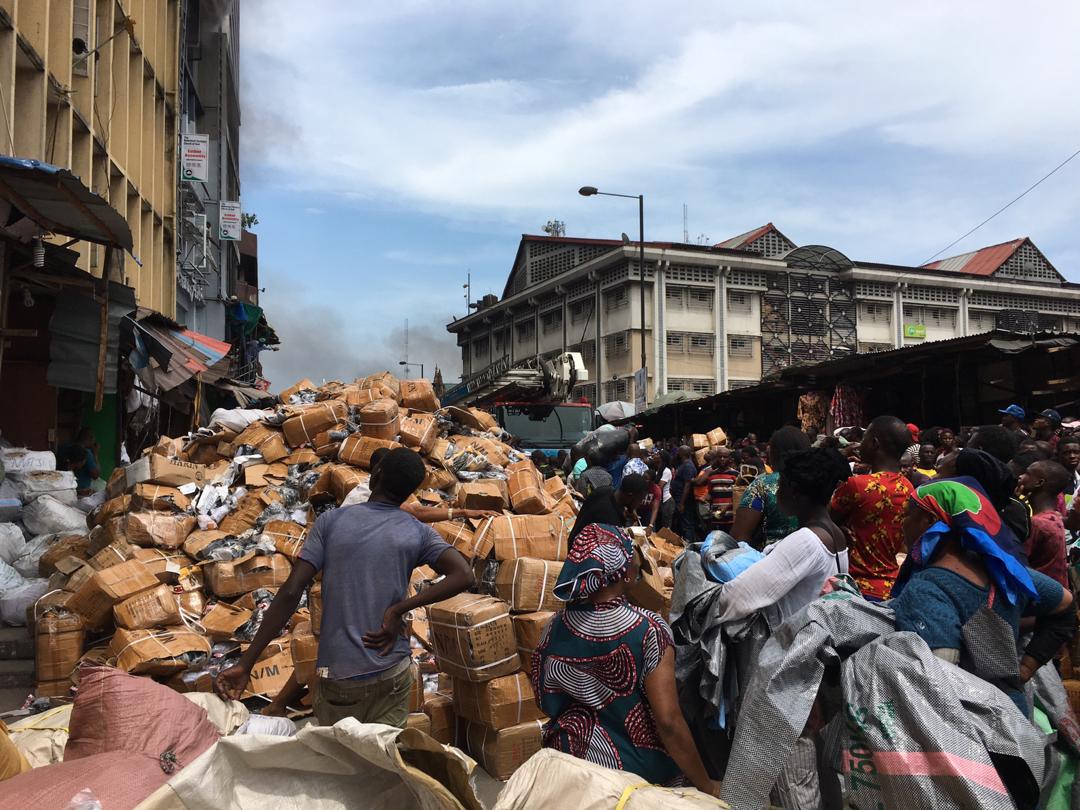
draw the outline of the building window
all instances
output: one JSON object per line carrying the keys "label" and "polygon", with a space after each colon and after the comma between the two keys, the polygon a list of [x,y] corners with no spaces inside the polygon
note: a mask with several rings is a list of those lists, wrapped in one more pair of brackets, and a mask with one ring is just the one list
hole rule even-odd
{"label": "building window", "polygon": [[714,302],[714,291],[709,288],[698,288],[694,287],[687,290],[687,305],[689,309],[706,310],[712,310]]}
{"label": "building window", "polygon": [[668,378],[666,388],[667,392],[691,392],[699,394],[714,394],[716,389],[715,381],[711,379],[691,378]]}
{"label": "building window", "polygon": [[605,307],[605,311],[608,312],[619,309],[628,305],[628,292],[626,286],[622,285],[608,290],[604,293]]}
{"label": "building window", "polygon": [[713,355],[715,342],[713,334],[701,333],[689,335],[689,352],[692,354]]}
{"label": "building window", "polygon": [[759,384],[760,381],[756,380],[729,380],[729,390],[737,390],[752,387]]}
{"label": "building window", "polygon": [[905,305],[903,310],[905,322],[940,328],[955,328],[957,310],[935,307],[922,307]]}
{"label": "building window", "polygon": [[535,334],[535,322],[532,320],[528,320],[519,322],[515,325],[517,340],[519,343],[533,338]]}
{"label": "building window", "polygon": [[885,351],[889,351],[896,347],[889,343],[871,342],[860,342],[858,345],[858,349],[859,353],[873,353]]}
{"label": "building window", "polygon": [[559,330],[562,326],[562,316],[563,314],[561,309],[555,309],[541,314],[542,331],[545,334]]}
{"label": "building window", "polygon": [[473,344],[473,357],[477,359],[487,359],[489,352],[489,345],[487,337],[476,340]]}
{"label": "building window", "polygon": [[624,331],[608,335],[603,338],[604,342],[605,353],[608,358],[618,355],[625,354],[629,349],[629,332]]}
{"label": "building window", "polygon": [[574,301],[569,304],[570,320],[572,323],[576,323],[587,320],[593,307],[593,303],[592,299],[586,299],[582,300]]}
{"label": "building window", "polygon": [[[94,46],[90,38],[91,4],[90,0],[74,0],[73,9],[73,15],[72,38],[80,40],[85,44],[87,49],[92,49]],[[72,70],[74,74],[82,76],[89,76],[88,62],[95,57],[88,57],[85,51],[81,54],[75,54],[73,49],[72,62]]]}
{"label": "building window", "polygon": [[752,304],[751,293],[738,291],[729,291],[727,299],[727,308],[729,312],[737,314],[752,314]]}
{"label": "building window", "polygon": [[892,306],[884,303],[865,303],[861,305],[861,319],[867,323],[883,324],[887,325],[891,323]]}
{"label": "building window", "polygon": [[669,285],[665,287],[665,302],[668,309],[683,309],[686,305],[686,294],[687,288],[681,286]]}
{"label": "building window", "polygon": [[569,347],[568,351],[581,353],[583,363],[585,364],[586,368],[590,368],[594,365],[596,357],[595,348],[595,342],[589,341]]}
{"label": "building window", "polygon": [[629,393],[629,381],[625,378],[611,381],[605,383],[605,401],[627,401]]}
{"label": "building window", "polygon": [[753,357],[753,337],[737,335],[728,335],[728,353],[729,357]]}
{"label": "building window", "polygon": [[666,338],[666,343],[669,353],[674,352],[684,352],[686,347],[686,333],[678,332],[668,332]]}

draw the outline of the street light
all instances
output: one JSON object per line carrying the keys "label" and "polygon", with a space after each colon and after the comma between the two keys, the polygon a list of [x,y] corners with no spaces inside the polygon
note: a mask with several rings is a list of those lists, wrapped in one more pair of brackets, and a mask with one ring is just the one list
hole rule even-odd
{"label": "street light", "polygon": [[420,378],[423,379],[424,377],[424,368],[423,363],[412,363],[402,360],[404,361],[399,361],[399,365],[407,368],[419,366],[420,370]]}
{"label": "street light", "polygon": [[643,395],[647,406],[647,374],[646,367],[645,290],[646,290],[644,232],[644,210],[643,195],[627,195],[600,191],[594,186],[584,186],[579,189],[579,194],[586,197],[595,196],[608,196],[632,199],[637,199],[639,204],[639,267],[641,288],[640,293],[641,344],[640,359],[641,367],[645,379],[643,383]]}

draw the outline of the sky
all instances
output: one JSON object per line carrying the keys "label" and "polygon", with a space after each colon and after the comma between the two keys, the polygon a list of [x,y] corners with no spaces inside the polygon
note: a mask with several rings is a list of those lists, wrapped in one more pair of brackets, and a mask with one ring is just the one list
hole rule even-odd
{"label": "sky", "polygon": [[[430,377],[437,364],[448,382],[460,375],[460,354],[444,325],[466,313],[464,282],[471,273],[473,298],[502,291],[522,233],[540,233],[548,219],[562,219],[570,236],[613,238],[637,231],[634,201],[577,195],[580,185],[646,197],[646,240],[683,241],[683,204],[687,205],[689,241],[714,243],[771,221],[797,244],[829,244],[856,260],[920,265],[1080,149],[1080,105],[1074,103],[1080,4],[979,2],[881,4],[738,2],[498,2],[401,0],[391,3],[306,0],[302,15],[292,0],[244,0],[241,20],[242,205],[259,218],[261,303],[284,345],[262,359],[274,391],[302,378],[347,379],[387,368],[402,373],[408,320],[408,358]],[[1080,157],[943,256],[1028,235],[1065,277],[1080,282]]]}

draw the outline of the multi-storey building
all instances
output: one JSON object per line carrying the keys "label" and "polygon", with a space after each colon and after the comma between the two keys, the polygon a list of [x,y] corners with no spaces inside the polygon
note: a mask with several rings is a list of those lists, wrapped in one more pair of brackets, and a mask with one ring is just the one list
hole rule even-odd
{"label": "multi-storey building", "polygon": [[506,356],[514,360],[569,350],[581,352],[591,378],[576,393],[594,403],[634,399],[633,372],[640,365],[641,295],[645,294],[645,334],[649,403],[665,392],[684,391],[706,394],[752,385],[788,365],[990,331],[998,324],[1029,329],[1080,331],[1080,285],[1069,284],[1027,237],[918,267],[851,260],[835,248],[816,245],[798,247],[771,223],[713,246],[646,242],[644,286],[641,282],[638,245],[621,241],[524,235],[501,299],[490,295],[470,314],[447,325],[462,350],[463,380]]}
{"label": "multi-storey building", "polygon": [[[134,239],[133,255],[125,257],[122,281],[135,289],[139,304],[172,316],[175,310],[176,278],[175,238],[178,29],[178,0],[141,0],[135,3],[112,0],[0,0],[0,152],[68,168],[126,218]],[[79,252],[78,267],[96,276],[104,275],[104,247],[80,241],[71,247]]]}
{"label": "multi-storey building", "polygon": [[241,241],[222,239],[219,229],[219,202],[240,200],[239,143],[240,112],[239,95],[239,41],[240,7],[238,0],[182,0],[180,23],[180,84],[181,134],[208,136],[206,181],[192,180],[177,175],[180,214],[177,259],[177,320],[195,330],[219,339],[228,339],[227,308],[231,300],[258,304],[258,287],[240,281]]}

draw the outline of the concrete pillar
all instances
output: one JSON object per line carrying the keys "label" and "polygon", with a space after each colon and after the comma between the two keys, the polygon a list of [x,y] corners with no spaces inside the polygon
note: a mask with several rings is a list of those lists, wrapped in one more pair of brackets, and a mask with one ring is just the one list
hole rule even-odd
{"label": "concrete pillar", "polygon": [[906,285],[901,282],[896,282],[894,289],[893,313],[894,347],[899,348],[903,346],[903,306],[902,293],[903,289]]}
{"label": "concrete pillar", "polygon": [[666,392],[667,365],[666,350],[666,322],[664,306],[664,285],[665,269],[669,261],[657,261],[653,289],[653,332],[654,380],[655,388],[653,401]]}
{"label": "concrete pillar", "polygon": [[727,283],[730,270],[726,267],[718,267],[716,277],[716,303],[714,308],[715,322],[715,339],[714,356],[716,389],[717,393],[728,390],[727,338],[726,317]]}
{"label": "concrete pillar", "polygon": [[970,331],[969,318],[969,300],[971,292],[971,288],[966,288],[959,291],[959,307],[958,318],[959,336],[963,337],[969,335]]}
{"label": "concrete pillar", "polygon": [[595,278],[594,315],[594,342],[596,362],[596,403],[597,407],[605,402],[604,396],[605,366],[604,348],[602,344],[601,311],[601,298],[600,277],[597,273]]}

